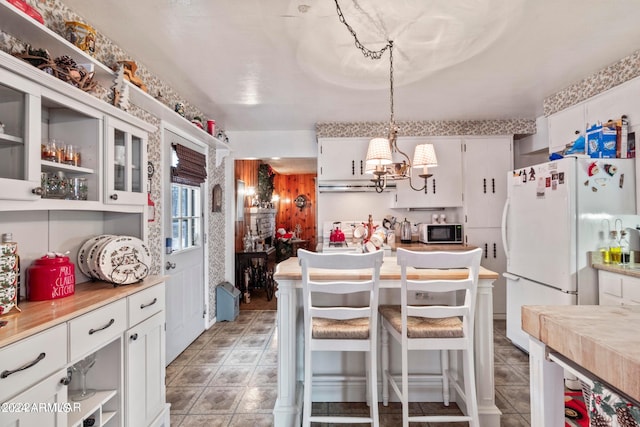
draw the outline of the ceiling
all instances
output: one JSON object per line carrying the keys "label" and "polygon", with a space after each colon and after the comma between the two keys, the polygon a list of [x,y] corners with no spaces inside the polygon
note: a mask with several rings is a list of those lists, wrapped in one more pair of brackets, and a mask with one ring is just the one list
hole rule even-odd
{"label": "ceiling", "polygon": [[[363,57],[347,28],[339,21],[334,0],[61,0],[102,33],[122,47],[137,61],[175,88],[185,98],[230,131],[275,130],[313,130],[316,122],[343,121],[389,121],[389,53],[377,61]],[[466,120],[532,118],[542,115],[544,98],[640,49],[640,0],[339,0],[344,16],[364,45],[372,50],[381,48],[389,38],[394,41],[395,116],[397,121],[420,120]]]}

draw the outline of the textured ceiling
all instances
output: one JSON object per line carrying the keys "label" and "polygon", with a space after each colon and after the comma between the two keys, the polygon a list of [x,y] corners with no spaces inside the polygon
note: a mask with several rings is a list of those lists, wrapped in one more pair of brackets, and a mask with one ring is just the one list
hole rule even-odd
{"label": "textured ceiling", "polygon": [[[217,118],[229,130],[313,130],[314,123],[332,121],[387,121],[389,116],[388,55],[376,62],[363,57],[354,46],[352,36],[338,20],[333,0],[248,0],[63,0],[66,4],[168,83],[210,116]],[[459,0],[446,2],[439,0],[342,0],[345,16],[365,45],[378,49],[387,37],[395,39],[395,111],[397,120],[446,120],[532,118],[542,114],[542,99],[638,49],[640,45],[640,0]]]}

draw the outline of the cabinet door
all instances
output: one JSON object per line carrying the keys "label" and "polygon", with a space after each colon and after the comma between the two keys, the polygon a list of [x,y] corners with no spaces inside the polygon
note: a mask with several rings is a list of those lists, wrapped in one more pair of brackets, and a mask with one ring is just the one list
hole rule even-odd
{"label": "cabinet door", "polygon": [[465,227],[500,227],[502,212],[507,195],[507,172],[512,169],[513,162],[512,149],[512,137],[471,138],[465,139],[463,152],[464,176],[464,203]]}
{"label": "cabinet door", "polygon": [[38,200],[41,192],[39,159],[40,155],[40,131],[39,120],[40,92],[36,86],[4,70],[0,70],[0,115],[1,119],[0,134],[0,199],[17,200]]}
{"label": "cabinet door", "polygon": [[74,409],[74,402],[67,402],[67,386],[62,383],[67,376],[66,368],[57,372],[9,401],[3,403],[3,409],[0,413],[0,425],[4,427],[67,427],[67,413]]}
{"label": "cabinet door", "polygon": [[105,202],[117,204],[145,205],[147,201],[145,185],[145,177],[147,160],[147,133],[137,128],[112,118],[107,118],[106,123],[107,132],[105,164],[106,178],[106,185]]}
{"label": "cabinet door", "polygon": [[494,283],[493,294],[493,310],[494,314],[506,314],[506,284],[505,279],[502,275],[506,270],[506,257],[502,243],[501,232],[501,228],[465,228],[465,243],[472,246],[480,247],[483,251],[481,265],[486,268],[499,274],[499,276]]}
{"label": "cabinet door", "polygon": [[420,191],[413,190],[408,180],[397,181],[397,191],[394,208],[448,207],[462,206],[462,163],[461,140],[456,138],[398,138],[398,148],[408,155],[412,161],[415,148],[418,144],[433,143],[438,163],[437,167],[429,168],[428,173],[432,174],[426,182],[417,176],[423,172],[419,169],[412,170],[412,177],[411,184]]}
{"label": "cabinet door", "polygon": [[126,370],[125,375],[126,395],[125,414],[127,421],[124,425],[131,426],[146,426],[158,415],[165,405],[165,347],[164,312],[156,314],[138,325],[128,330],[125,335],[126,339]]}
{"label": "cabinet door", "polygon": [[100,197],[100,184],[99,173],[102,162],[101,152],[104,130],[102,113],[65,96],[43,88],[41,103],[41,131],[43,148],[40,162],[42,175],[43,198],[53,199],[84,200],[98,201]]}
{"label": "cabinet door", "polygon": [[579,104],[549,116],[548,122],[549,128],[549,152],[553,153],[564,149],[566,145],[576,140],[576,131],[580,131],[584,136],[586,128],[586,114],[584,104]]}
{"label": "cabinet door", "polygon": [[318,161],[318,176],[319,180],[355,180],[370,179],[372,176],[365,174],[365,162],[369,140],[368,138],[323,138],[318,141],[319,146]]}

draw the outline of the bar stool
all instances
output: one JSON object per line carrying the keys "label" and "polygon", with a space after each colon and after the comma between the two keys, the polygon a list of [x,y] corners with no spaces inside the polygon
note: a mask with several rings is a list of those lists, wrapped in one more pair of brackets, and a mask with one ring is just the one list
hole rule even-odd
{"label": "bar stool", "polygon": [[[402,403],[403,419],[403,426],[408,427],[409,422],[455,422],[468,421],[470,427],[480,427],[476,394],[474,363],[474,346],[473,341],[475,304],[480,262],[482,250],[478,248],[470,251],[457,252],[414,252],[399,248],[397,252],[397,261],[401,268],[401,305],[382,305],[378,308],[381,315],[382,334],[383,404],[388,405],[390,385]],[[449,384],[451,383],[466,404],[467,415],[441,415],[409,416],[409,396],[408,383],[410,378],[423,380],[433,378],[441,379],[442,383],[444,405],[449,405]],[[408,375],[408,352],[412,350],[440,350],[441,360],[441,370],[440,374]],[[467,268],[463,278],[456,278],[452,273],[452,279],[424,280],[411,279],[410,267],[423,268],[450,269]],[[451,305],[414,305],[408,303],[409,294],[414,292],[438,293],[444,296],[450,292]],[[393,337],[401,346],[401,380],[400,385],[389,369],[389,336]],[[459,385],[459,374],[454,376],[448,367],[449,350],[461,351],[464,389]],[[456,298],[456,291],[464,291],[464,298]]]}
{"label": "bar stool", "polygon": [[[378,409],[377,348],[378,297],[380,270],[383,259],[383,251],[366,254],[336,253],[332,254],[321,254],[299,249],[297,253],[302,270],[304,318],[304,377],[303,426],[310,426],[310,422],[335,423],[371,423],[374,427],[379,425]],[[312,353],[317,351],[363,352],[365,357],[367,392],[367,401],[370,407],[370,417],[326,416],[311,416],[313,379],[319,376],[312,376]],[[366,296],[367,302],[357,307],[343,306],[327,306],[327,294],[343,295],[361,293]],[[349,280],[340,278],[332,279],[330,270],[356,270],[363,270],[357,279]]]}

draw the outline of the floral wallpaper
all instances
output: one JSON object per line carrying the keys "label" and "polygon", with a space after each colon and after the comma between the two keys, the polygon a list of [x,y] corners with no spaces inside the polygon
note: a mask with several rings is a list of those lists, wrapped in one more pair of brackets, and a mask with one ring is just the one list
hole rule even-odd
{"label": "floral wallpaper", "polygon": [[624,58],[570,86],[545,99],[543,105],[544,115],[547,116],[567,108],[634,78],[640,76],[640,51],[638,51]]}
{"label": "floral wallpaper", "polygon": [[[157,127],[158,131],[149,135],[148,146],[148,160],[153,164],[155,172],[151,180],[151,197],[155,204],[156,220],[148,223],[148,243],[152,254],[153,264],[151,270],[151,274],[164,274],[160,262],[164,248],[161,214],[163,207],[161,188],[161,180],[163,175],[161,159],[162,142],[161,137],[161,120],[152,114],[132,104],[127,112]],[[206,120],[205,114],[182,97],[169,86],[158,78],[140,62],[138,58],[133,58],[125,51],[99,32],[96,38],[94,58],[113,69],[120,60],[135,60],[138,67],[135,74],[148,87],[148,93],[155,97],[158,101],[173,109],[175,104],[179,102],[184,104],[187,118],[199,116]],[[216,213],[209,217],[209,231],[211,237],[208,242],[209,254],[209,293],[210,320],[215,319],[215,286],[224,280],[225,274],[224,268],[225,264],[224,241],[223,243],[225,222],[223,213]],[[30,5],[36,8],[43,17],[46,27],[63,36],[65,21],[78,21],[92,25],[71,10],[60,0],[26,0]],[[209,148],[208,156],[210,190],[217,182],[224,186],[224,173],[225,163],[215,168],[215,149]],[[24,51],[25,43],[0,29],[0,49],[10,54]],[[90,94],[110,104],[110,88],[98,87]],[[38,48],[45,46],[32,46]]]}
{"label": "floral wallpaper", "polygon": [[[536,132],[535,120],[527,119],[515,119],[511,120],[458,121],[418,121],[396,122],[400,129],[399,136],[419,136],[492,135],[519,134],[532,134]],[[386,134],[388,130],[388,123],[378,122],[326,122],[316,124],[316,134],[318,138],[331,137],[373,137]]]}

